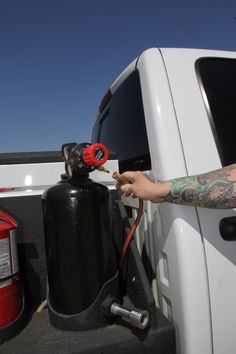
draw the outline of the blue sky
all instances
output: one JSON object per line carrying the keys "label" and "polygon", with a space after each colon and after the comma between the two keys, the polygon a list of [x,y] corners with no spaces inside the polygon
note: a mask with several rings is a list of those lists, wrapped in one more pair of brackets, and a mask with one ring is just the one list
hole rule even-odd
{"label": "blue sky", "polygon": [[1,129],[0,152],[60,150],[62,143],[72,141],[82,142],[88,141],[98,106],[105,92],[120,72],[136,57],[144,50],[151,47],[183,47],[231,50],[236,51],[236,0],[200,0],[196,1],[186,0],[118,0],[0,0],[0,109]]}

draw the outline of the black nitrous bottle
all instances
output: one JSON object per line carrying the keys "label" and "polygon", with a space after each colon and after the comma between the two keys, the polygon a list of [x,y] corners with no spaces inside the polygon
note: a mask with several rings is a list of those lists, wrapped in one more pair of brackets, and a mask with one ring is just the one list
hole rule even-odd
{"label": "black nitrous bottle", "polygon": [[[70,172],[63,176],[61,181],[44,192],[42,197],[44,222],[46,255],[48,274],[48,299],[52,322],[58,327],[69,329],[96,327],[97,322],[99,327],[103,322],[99,317],[98,301],[102,302],[107,292],[117,293],[117,270],[116,251],[112,235],[110,191],[107,187],[90,179],[88,172],[93,167],[85,165],[85,161],[89,161],[88,152],[90,145],[86,144],[67,144],[66,148],[70,150],[71,156],[63,147],[66,158],[66,169]],[[93,148],[92,155],[98,152]],[[105,156],[99,154],[100,160]],[[108,291],[103,289],[110,286]],[[88,325],[84,322],[88,321]]]}

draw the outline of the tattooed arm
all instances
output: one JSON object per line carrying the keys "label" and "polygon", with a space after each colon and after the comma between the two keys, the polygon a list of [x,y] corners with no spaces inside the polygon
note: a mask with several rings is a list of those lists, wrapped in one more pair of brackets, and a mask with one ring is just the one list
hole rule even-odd
{"label": "tattooed arm", "polygon": [[163,200],[166,201],[179,204],[197,206],[212,208],[232,208],[236,207],[236,163],[218,170],[199,175],[174,179],[170,181],[170,190],[168,194]]}
{"label": "tattooed arm", "polygon": [[189,177],[183,177],[166,181],[153,182],[140,172],[125,172],[123,175],[131,182],[122,186],[118,185],[118,189],[127,196],[137,197],[145,200],[149,200],[155,203],[169,202],[182,205],[197,206],[211,208],[236,208],[236,164],[234,164],[215,171]]}

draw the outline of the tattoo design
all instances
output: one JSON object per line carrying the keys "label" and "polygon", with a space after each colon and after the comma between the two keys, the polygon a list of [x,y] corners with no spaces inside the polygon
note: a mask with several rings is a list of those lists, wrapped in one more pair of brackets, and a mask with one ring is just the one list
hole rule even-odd
{"label": "tattoo design", "polygon": [[[171,184],[171,192],[165,197],[165,201],[177,204],[188,205],[212,208],[236,208],[236,172],[235,174],[236,164],[218,170],[196,176],[179,178],[169,181]],[[234,169],[234,177],[232,172]]]}

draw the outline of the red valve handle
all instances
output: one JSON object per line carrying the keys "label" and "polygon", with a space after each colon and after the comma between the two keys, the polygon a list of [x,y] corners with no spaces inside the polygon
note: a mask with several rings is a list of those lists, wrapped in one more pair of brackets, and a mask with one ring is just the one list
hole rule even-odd
{"label": "red valve handle", "polygon": [[103,164],[107,161],[108,157],[108,151],[106,147],[103,144],[97,143],[89,145],[83,150],[82,154],[82,158],[84,163],[89,166],[98,166]]}

